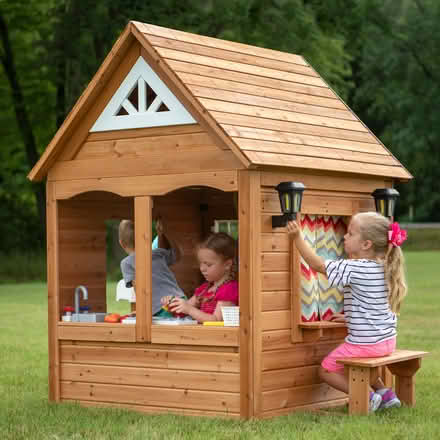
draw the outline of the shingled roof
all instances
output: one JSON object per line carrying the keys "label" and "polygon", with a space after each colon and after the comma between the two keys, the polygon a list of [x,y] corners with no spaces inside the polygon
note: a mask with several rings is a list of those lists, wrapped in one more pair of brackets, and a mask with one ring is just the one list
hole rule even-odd
{"label": "shingled roof", "polygon": [[116,58],[123,55],[124,41],[134,37],[154,64],[150,65],[167,85],[178,92],[183,104],[197,121],[206,128],[211,128],[222,148],[232,150],[246,167],[257,168],[271,166],[330,171],[387,177],[405,180],[412,179],[411,175],[324,81],[312,67],[300,56],[263,48],[217,39],[137,22],[130,22],[102,66],[29,176],[33,180],[39,180],[45,175],[62,147],[61,139],[97,92],[89,89],[99,86],[102,90],[102,83],[109,75],[107,71]]}

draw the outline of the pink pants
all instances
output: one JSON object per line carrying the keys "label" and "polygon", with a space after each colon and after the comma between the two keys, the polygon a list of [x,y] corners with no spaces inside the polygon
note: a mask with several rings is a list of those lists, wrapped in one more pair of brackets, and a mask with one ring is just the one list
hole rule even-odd
{"label": "pink pants", "polygon": [[340,345],[328,354],[323,360],[321,364],[322,367],[329,372],[344,373],[344,366],[336,362],[337,359],[346,358],[355,358],[382,357],[390,354],[395,350],[396,344],[396,337],[376,344],[368,345],[357,345],[346,342]]}

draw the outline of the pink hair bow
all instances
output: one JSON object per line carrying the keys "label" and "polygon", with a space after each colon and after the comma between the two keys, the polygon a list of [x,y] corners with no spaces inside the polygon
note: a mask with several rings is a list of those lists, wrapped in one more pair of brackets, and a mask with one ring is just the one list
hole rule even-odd
{"label": "pink hair bow", "polygon": [[399,223],[395,222],[391,224],[390,225],[390,229],[388,232],[388,242],[392,244],[392,246],[396,247],[400,247],[407,238],[407,234],[406,230],[400,229]]}

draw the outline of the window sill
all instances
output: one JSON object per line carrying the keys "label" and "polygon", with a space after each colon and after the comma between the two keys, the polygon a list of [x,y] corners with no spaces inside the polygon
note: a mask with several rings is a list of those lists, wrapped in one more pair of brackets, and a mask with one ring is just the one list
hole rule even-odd
{"label": "window sill", "polygon": [[152,325],[151,332],[151,342],[161,344],[197,345],[219,346],[238,347],[240,336],[240,327],[209,326],[197,325],[174,326],[172,325]]}
{"label": "window sill", "polygon": [[344,338],[347,333],[346,328],[346,324],[343,322],[321,321],[316,321],[312,322],[304,322],[299,324],[300,329],[303,330],[303,342],[314,342],[323,339],[329,339]]}

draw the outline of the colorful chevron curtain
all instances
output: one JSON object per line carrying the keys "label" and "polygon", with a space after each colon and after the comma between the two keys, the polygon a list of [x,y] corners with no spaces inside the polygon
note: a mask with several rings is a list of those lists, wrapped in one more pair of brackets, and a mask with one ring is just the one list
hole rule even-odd
{"label": "colorful chevron curtain", "polygon": [[[343,294],[342,289],[333,288],[329,289],[326,277],[317,273],[308,266],[302,258],[301,261],[301,307],[302,321],[306,322],[323,320],[327,320],[335,313],[341,312],[343,308]],[[339,216],[307,215],[301,215],[300,222],[304,238],[317,253],[317,254],[326,259],[336,259],[344,255],[343,238],[347,229],[347,218]]]}

